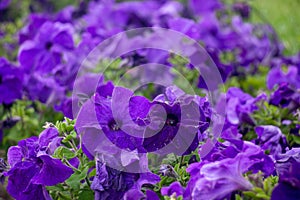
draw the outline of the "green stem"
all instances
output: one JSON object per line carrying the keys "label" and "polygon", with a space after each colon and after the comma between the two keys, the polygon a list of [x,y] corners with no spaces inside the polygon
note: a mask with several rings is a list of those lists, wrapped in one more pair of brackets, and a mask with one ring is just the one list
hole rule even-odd
{"label": "green stem", "polygon": [[183,166],[184,156],[181,156],[180,161],[179,169],[180,168]]}
{"label": "green stem", "polygon": [[71,168],[75,171],[78,172],[80,172],[80,170],[79,170],[72,165],[68,160],[64,158],[63,161]]}

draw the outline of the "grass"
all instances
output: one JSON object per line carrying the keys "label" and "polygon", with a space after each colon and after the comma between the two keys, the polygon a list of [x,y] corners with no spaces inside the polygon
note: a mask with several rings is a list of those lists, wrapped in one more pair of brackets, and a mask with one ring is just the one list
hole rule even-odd
{"label": "grass", "polygon": [[[277,32],[279,37],[283,42],[284,46],[288,49],[287,54],[294,54],[300,51],[300,46],[300,0],[252,0],[248,2],[274,27]],[[263,22],[263,20],[258,14],[254,12],[252,18],[253,21],[258,22]]]}

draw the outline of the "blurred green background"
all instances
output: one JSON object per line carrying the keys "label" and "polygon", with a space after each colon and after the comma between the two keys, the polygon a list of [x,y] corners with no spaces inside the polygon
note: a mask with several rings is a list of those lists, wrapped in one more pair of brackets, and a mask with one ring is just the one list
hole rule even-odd
{"label": "blurred green background", "polygon": [[[276,30],[280,39],[282,40],[285,46],[288,50],[288,54],[293,54],[297,53],[300,49],[300,0],[249,0],[249,4],[253,6],[254,9],[252,17],[252,21],[261,22],[265,18]],[[259,12],[260,14],[256,13]]]}

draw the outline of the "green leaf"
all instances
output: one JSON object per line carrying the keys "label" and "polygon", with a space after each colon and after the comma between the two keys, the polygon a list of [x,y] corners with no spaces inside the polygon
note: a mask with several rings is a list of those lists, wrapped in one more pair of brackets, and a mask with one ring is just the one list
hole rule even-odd
{"label": "green leaf", "polygon": [[77,134],[74,130],[70,132],[70,136],[74,139],[78,138],[77,137]]}
{"label": "green leaf", "polygon": [[300,144],[300,137],[295,135],[292,135],[292,138],[295,143]]}
{"label": "green leaf", "polygon": [[74,138],[70,135],[68,135],[61,141],[64,143],[66,143],[72,140]]}
{"label": "green leaf", "polygon": [[82,184],[79,182],[87,177],[87,173],[89,169],[89,167],[85,167],[81,172],[75,172],[75,173],[71,175],[71,177],[65,181],[70,187],[76,190],[78,190],[80,188],[80,184]]}
{"label": "green leaf", "polygon": [[256,197],[256,193],[252,191],[244,191],[243,194],[250,197],[255,198]]}
{"label": "green leaf", "polygon": [[51,186],[47,186],[47,190],[50,191],[64,191],[64,189],[62,185],[60,184],[56,184],[58,185]]}
{"label": "green leaf", "polygon": [[93,191],[88,189],[83,189],[85,190],[81,190],[83,191],[79,193],[79,197],[78,200],[81,200],[94,199],[94,195]]}
{"label": "green leaf", "polygon": [[89,174],[90,177],[92,177],[96,175],[96,169],[93,169]]}
{"label": "green leaf", "polygon": [[256,196],[256,197],[264,199],[268,199],[266,200],[270,199],[270,197],[263,193],[258,193]]}
{"label": "green leaf", "polygon": [[54,155],[53,156],[57,158],[64,159],[62,158],[71,159],[77,156],[76,155],[72,150],[71,150],[63,146],[59,146],[61,147],[58,147],[54,153]]}
{"label": "green leaf", "polygon": [[70,196],[69,192],[65,191],[61,192],[59,194],[58,200],[72,200],[72,198]]}
{"label": "green leaf", "polygon": [[68,125],[66,128],[67,132],[70,132],[74,130],[74,125]]}
{"label": "green leaf", "polygon": [[235,197],[236,200],[242,200],[242,197],[240,195],[236,194]]}

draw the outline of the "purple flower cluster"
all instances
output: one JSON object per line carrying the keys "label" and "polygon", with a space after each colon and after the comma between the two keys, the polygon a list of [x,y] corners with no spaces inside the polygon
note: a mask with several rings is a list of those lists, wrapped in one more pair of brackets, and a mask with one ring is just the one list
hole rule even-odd
{"label": "purple flower cluster", "polygon": [[[125,172],[110,168],[100,161],[96,161],[97,173],[92,183],[91,187],[95,192],[95,199],[120,199],[124,198],[129,199],[143,198],[144,194],[141,191],[143,184],[155,184],[161,179],[157,175],[150,173],[140,173],[142,174]],[[151,194],[151,190],[149,195],[148,193],[147,196],[151,195],[157,197],[156,194]]]}
{"label": "purple flower cluster", "polygon": [[286,154],[281,154],[277,156],[276,161],[277,170],[279,175],[279,184],[275,187],[273,192],[272,195],[272,200],[275,199],[273,200],[281,199],[284,195],[286,199],[296,199],[300,197],[299,189],[299,183],[300,179],[299,172],[297,169],[299,169],[300,164],[299,155],[300,149],[298,148],[294,148],[284,153]]}
{"label": "purple flower cluster", "polygon": [[63,164],[61,160],[53,158],[52,155],[57,147],[59,146],[62,139],[59,135],[58,130],[50,127],[44,130],[39,137],[33,136],[27,139],[19,141],[18,145],[10,147],[8,151],[8,162],[11,168],[6,172],[6,176],[9,176],[8,181],[7,190],[15,199],[51,199],[47,191],[45,186],[51,186],[62,182],[69,178],[73,173],[73,170],[69,167]]}
{"label": "purple flower cluster", "polygon": [[1,92],[0,99],[0,103],[5,104],[9,104],[13,103],[16,99],[21,99],[22,95],[23,79],[23,74],[21,70],[7,61],[5,58],[0,58],[0,94]]}
{"label": "purple flower cluster", "polygon": [[[20,45],[17,60],[20,64],[20,68],[24,73],[24,93],[30,100],[38,100],[51,106],[56,105],[56,109],[64,112],[69,100],[67,96],[73,87],[74,79],[82,61],[95,46],[107,38],[117,33],[135,28],[146,27],[162,27],[181,32],[194,39],[202,42],[219,69],[224,80],[231,75],[235,75],[240,72],[239,68],[242,67],[249,72],[254,66],[258,66],[266,57],[279,56],[279,52],[273,56],[275,47],[280,46],[277,41],[272,41],[270,35],[273,31],[268,27],[257,26],[243,21],[249,14],[249,6],[244,3],[238,3],[229,8],[238,13],[233,16],[226,14],[227,7],[217,0],[209,2],[201,0],[190,0],[187,5],[174,1],[156,1],[148,0],[138,2],[134,1],[117,3],[112,0],[108,1],[92,1],[87,4],[83,2],[79,7],[69,6],[56,13],[33,13],[28,16],[27,24],[19,31],[19,41]],[[160,52],[156,50],[146,50],[150,52],[139,51],[126,56],[132,60],[131,64],[135,65],[141,60],[148,62],[155,61],[165,63],[169,56],[167,52]],[[226,54],[233,54],[234,60],[223,61],[222,57]]]}
{"label": "purple flower cluster", "polygon": [[[225,126],[236,126],[242,123],[254,124],[254,122],[252,118],[251,117],[251,113],[252,113],[256,110],[258,110],[258,105],[257,107],[258,102],[263,101],[267,98],[265,94],[261,94],[255,98],[248,94],[243,92],[241,89],[237,88],[229,88],[225,96],[221,98],[219,107],[223,106],[224,102],[226,102],[227,107],[226,108],[226,122]],[[221,99],[225,97],[225,100]]]}
{"label": "purple flower cluster", "polygon": [[[283,62],[279,64],[270,70],[270,71],[267,78],[267,85],[269,89],[273,89],[276,85],[277,87],[276,89],[273,93],[270,100],[270,103],[277,106],[286,107],[290,110],[293,111],[297,109],[299,107],[300,103],[300,94],[299,90],[300,86],[300,66],[298,60],[299,58],[294,61],[293,60],[289,62]],[[289,66],[288,67],[286,74],[281,68],[285,64]]]}
{"label": "purple flower cluster", "polygon": [[274,165],[272,159],[263,153],[259,146],[257,146],[251,143],[240,141],[235,141],[231,145],[221,144],[216,146],[216,147],[210,155],[204,157],[200,163],[191,164],[187,171],[191,174],[191,179],[188,184],[183,197],[188,198],[195,199],[199,197],[211,199],[217,199],[230,198],[231,193],[238,190],[249,190],[254,186],[242,176],[244,173],[250,170],[254,172],[261,170],[267,175],[271,174],[274,169]]}
{"label": "purple flower cluster", "polygon": [[[160,199],[164,198],[203,199],[232,199],[236,197],[249,199],[249,193],[261,192],[254,198],[289,199],[300,199],[300,175],[298,170],[300,166],[300,109],[300,55],[288,57],[283,55],[283,47],[274,35],[274,31],[269,25],[255,25],[246,20],[251,16],[251,7],[245,2],[238,2],[229,6],[218,0],[189,0],[185,3],[169,0],[152,0],[116,2],[112,0],[83,2],[78,6],[68,6],[56,13],[47,12],[30,14],[25,25],[18,33],[20,46],[16,60],[12,62],[0,57],[0,103],[9,107],[17,100],[38,101],[62,113],[74,124],[49,126],[37,136],[18,141],[18,145],[9,147],[7,155],[8,166],[0,159],[0,182],[3,182],[3,176],[7,177],[7,191],[14,199],[53,199],[50,186],[61,186],[57,192],[70,189],[71,195],[85,195],[84,191],[89,190],[97,200],[110,199]],[[196,91],[200,90],[204,96],[190,94],[174,85],[155,88],[153,93],[150,86],[143,96],[138,92],[117,84],[115,80],[107,77],[128,68],[132,69],[139,65],[150,63],[165,65],[168,70],[173,69],[172,59],[174,55],[161,49],[140,49],[120,55],[116,71],[98,74],[90,72],[99,66],[81,66],[86,61],[94,57],[87,57],[95,47],[109,38],[124,31],[144,27],[159,27],[176,31],[185,35],[202,44],[205,50],[216,65],[224,82],[234,76],[241,77],[258,73],[260,64],[271,67],[266,77],[267,90],[263,92],[257,91],[257,96],[252,96],[238,87],[228,87],[225,94],[220,95],[217,102],[211,101],[210,96],[217,95],[203,86],[204,75],[190,78]],[[147,46],[159,42],[155,30],[152,35],[145,31],[142,37],[133,35],[108,44],[102,53],[112,52],[117,54],[127,47]],[[171,74],[161,75],[158,69],[153,78],[168,80],[174,78]],[[193,46],[188,49],[182,49],[190,55],[189,61],[202,59],[195,56]],[[66,152],[62,157],[56,157],[55,152],[62,146]],[[266,182],[273,177],[278,177],[278,181],[269,187]],[[6,9],[11,1],[1,1],[0,10]],[[191,71],[197,67],[184,63],[182,67]],[[177,44],[174,38],[166,36],[166,42]],[[261,180],[251,181],[251,175],[261,176]],[[72,90],[76,90],[78,97],[71,97]],[[78,164],[73,166],[69,160],[74,158]],[[80,74],[81,67],[89,73]],[[135,84],[133,79],[129,84]]]}
{"label": "purple flower cluster", "polygon": [[[211,111],[208,105],[208,99],[186,94],[178,88],[172,87],[166,88],[165,94],[159,95],[151,102],[143,96],[134,96],[132,91],[121,87],[115,87],[109,82],[97,88],[97,93],[93,96],[91,100],[86,102],[82,108],[77,119],[77,124],[76,129],[81,131],[92,125],[90,120],[86,120],[91,113],[90,109],[94,106],[94,111],[101,131],[112,144],[121,149],[127,149],[131,151],[136,150],[139,152],[155,152],[167,146],[169,147],[161,153],[165,154],[173,152],[180,155],[188,154],[193,151],[198,147],[198,143],[202,140],[202,133],[208,128]],[[86,146],[95,146],[87,141]],[[114,98],[120,100],[115,104]]]}
{"label": "purple flower cluster", "polygon": [[52,104],[56,103],[58,99],[64,98],[66,90],[65,86],[68,86],[68,82],[72,75],[71,69],[65,66],[64,63],[70,63],[71,52],[74,48],[74,42],[72,36],[72,26],[56,22],[55,23],[47,21],[40,26],[39,29],[33,38],[24,41],[20,47],[18,59],[25,74],[25,78],[26,92],[31,100],[38,100],[44,103]]}

